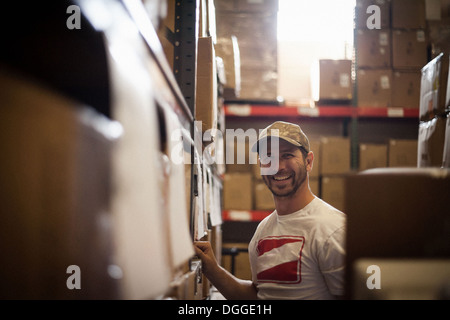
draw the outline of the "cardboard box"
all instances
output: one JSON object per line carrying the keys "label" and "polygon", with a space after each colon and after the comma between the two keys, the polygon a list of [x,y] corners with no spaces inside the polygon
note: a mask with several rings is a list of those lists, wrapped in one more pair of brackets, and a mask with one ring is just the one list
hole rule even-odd
{"label": "cardboard box", "polygon": [[357,75],[357,99],[359,107],[390,107],[392,103],[392,73],[391,69],[375,69],[373,70],[358,70]]}
{"label": "cardboard box", "polygon": [[189,274],[177,277],[171,281],[170,285],[170,289],[166,292],[164,296],[165,298],[174,299],[185,299],[190,300],[193,298],[188,295],[188,293],[193,292],[193,289],[192,291],[188,289],[189,281],[192,279],[189,279]]}
{"label": "cardboard box", "polygon": [[378,168],[387,166],[387,149],[388,149],[387,145],[375,144],[361,143],[359,147],[359,167],[360,171],[372,168]]}
{"label": "cardboard box", "polygon": [[238,172],[251,173],[253,169],[253,166],[257,164],[257,153],[252,152],[250,149],[250,145],[248,140],[242,141],[242,139],[234,138],[235,137],[230,135],[226,137],[225,144],[225,152],[226,172],[232,173],[233,172]]}
{"label": "cardboard box", "polygon": [[337,209],[343,211],[345,210],[344,206],[345,194],[345,176],[339,175],[335,175],[331,176],[322,176],[321,187],[321,198],[328,203]]}
{"label": "cardboard box", "polygon": [[427,22],[432,21],[437,21],[441,20],[442,16],[442,10],[441,6],[444,6],[445,1],[437,0],[425,0],[425,13]]}
{"label": "cardboard box", "polygon": [[387,68],[391,67],[391,34],[389,30],[379,30],[375,29],[371,30],[367,29],[360,29],[356,31],[356,54],[357,58],[356,62],[359,68]]}
{"label": "cardboard box", "polygon": [[195,116],[197,121],[202,121],[202,131],[204,132],[210,129],[217,129],[218,112],[217,95],[218,97],[216,63],[213,42],[211,37],[202,37],[198,39],[197,64],[197,74],[196,95]]}
{"label": "cardboard box", "polygon": [[388,167],[417,167],[417,152],[418,144],[417,140],[395,139],[390,139],[388,143]]}
{"label": "cardboard box", "polygon": [[241,69],[241,89],[239,98],[243,100],[264,101],[276,101],[278,94],[278,73],[276,67],[277,66],[260,64],[262,65],[258,68],[254,68],[242,66]]}
{"label": "cardboard box", "polygon": [[[258,13],[242,12],[227,12],[223,13],[219,12],[216,16],[217,30],[217,36],[227,38],[233,35],[236,36],[239,42],[239,46],[254,46],[259,45],[262,51],[266,48],[276,48],[277,30],[277,13],[275,12]],[[250,56],[241,56],[241,61],[252,62]]]}
{"label": "cardboard box", "polygon": [[450,1],[448,0],[442,0],[440,1],[441,9],[441,16],[442,20],[444,20],[450,18]]}
{"label": "cardboard box", "polygon": [[[450,277],[450,259],[437,259],[432,257],[426,258],[362,258],[357,260],[352,267],[353,273],[352,300],[413,300],[417,301],[422,300],[438,300],[445,299],[442,288],[442,283],[445,283]],[[382,280],[376,275],[382,273]],[[382,286],[377,288],[377,282]],[[414,282],[414,286],[410,285]]]}
{"label": "cardboard box", "polygon": [[446,52],[450,52],[450,43],[448,40],[450,37],[450,27],[449,29],[450,22],[450,18],[446,18],[445,20],[428,21],[427,33],[429,38],[431,59],[435,58],[437,56],[441,53]]}
{"label": "cardboard box", "polygon": [[[113,151],[117,146],[117,128],[111,121],[85,105],[68,98],[50,88],[8,72],[8,68],[3,67],[0,72],[0,118],[2,155],[0,159],[0,182],[2,213],[0,251],[4,257],[0,269],[0,299],[88,299],[120,299],[124,297],[119,289],[124,284],[113,279],[106,271],[111,265],[111,257],[117,254],[112,226],[117,226],[111,202],[115,193],[111,179],[113,168]],[[80,275],[81,290],[69,290],[65,283],[76,284],[76,275]],[[80,269],[67,269],[74,264]]]}
{"label": "cardboard box", "polygon": [[253,206],[253,198],[252,177],[251,173],[228,173],[224,175],[223,188],[224,210],[252,210]]}
{"label": "cardboard box", "polygon": [[274,12],[278,11],[278,0],[215,0],[215,4],[218,12],[246,12],[255,13]]}
{"label": "cardboard box", "polygon": [[447,119],[442,117],[437,117],[429,121],[421,122],[419,126],[418,145],[418,167],[441,167],[442,165],[445,136],[445,132],[446,124]]}
{"label": "cardboard box", "polygon": [[175,290],[174,298],[180,300],[198,300],[198,291],[197,289],[198,285],[197,281],[199,277],[195,271],[190,271],[182,277],[175,285],[176,292]]}
{"label": "cardboard box", "polygon": [[311,81],[312,97],[314,101],[331,100],[351,100],[353,87],[352,84],[351,72],[352,60],[341,60],[321,59],[313,63],[311,70]]}
{"label": "cardboard box", "polygon": [[217,42],[215,46],[216,55],[222,58],[225,71],[226,82],[224,86],[224,98],[236,98],[240,96],[241,80],[241,74],[240,69],[241,65],[240,58],[240,52],[239,48],[238,39],[233,35],[227,37],[218,37]]}
{"label": "cardboard box", "polygon": [[203,275],[201,271],[201,260],[191,260],[190,271],[187,275],[188,276],[186,280],[185,286],[185,290],[186,300],[203,300],[203,288],[202,281]]}
{"label": "cardboard box", "polygon": [[211,246],[213,249],[214,254],[218,263],[221,264],[222,258],[222,225],[215,225],[217,226],[212,226],[211,239]]}
{"label": "cardboard box", "polygon": [[325,175],[346,173],[350,171],[350,139],[342,137],[334,137],[330,136],[328,137],[321,137],[320,156],[320,171],[321,175]]}
{"label": "cardboard box", "polygon": [[391,12],[392,20],[392,28],[405,29],[422,29],[426,28],[425,0],[392,0]]}
{"label": "cardboard box", "polygon": [[448,116],[446,121],[445,136],[444,142],[443,157],[443,161],[442,166],[445,168],[450,168],[450,121]]}
{"label": "cardboard box", "polygon": [[[216,34],[215,9],[214,0],[201,0],[198,4],[199,18],[198,25],[199,37],[208,37],[208,36],[212,37],[214,44],[216,41]],[[175,6],[174,1],[167,1],[172,3],[170,5]],[[173,19],[175,19],[175,15],[173,13]]]}
{"label": "cardboard box", "polygon": [[311,139],[309,140],[310,146],[310,151],[312,151],[314,155],[313,167],[309,175],[310,178],[318,178],[320,174],[320,147],[320,139]]}
{"label": "cardboard box", "polygon": [[392,97],[392,107],[398,107],[419,109],[420,105],[420,94],[421,78],[421,74],[420,70],[414,71],[394,70],[393,74]]}
{"label": "cardboard box", "polygon": [[277,44],[275,43],[265,43],[245,41],[239,41],[239,49],[241,60],[241,65],[243,68],[254,69],[259,69],[263,70],[276,68],[278,63]]}
{"label": "cardboard box", "polygon": [[259,163],[257,164],[252,164],[251,167],[252,174],[255,180],[262,180],[261,172],[261,168],[259,164]]}
{"label": "cardboard box", "polygon": [[204,300],[209,298],[210,297],[212,285],[208,278],[202,273],[202,279],[201,277],[202,285],[202,295],[201,299]]}
{"label": "cardboard box", "polygon": [[369,21],[369,25],[373,25],[372,24],[371,18],[374,13],[370,11],[367,13],[368,6],[375,5],[380,8],[380,29],[386,29],[390,28],[391,4],[391,0],[357,0],[355,7],[355,27],[358,29],[368,29],[368,19]]}
{"label": "cardboard box", "polygon": [[426,65],[428,60],[427,53],[427,48],[428,44],[425,30],[392,30],[392,66],[397,69],[406,68],[414,68],[419,69]]}
{"label": "cardboard box", "polygon": [[444,114],[447,106],[447,89],[449,69],[449,54],[445,54],[441,53],[441,54],[428,63],[422,68],[421,85],[420,110],[420,120],[425,121],[432,119],[436,115],[440,115]]}
{"label": "cardboard box", "polygon": [[273,197],[271,192],[268,188],[264,182],[255,182],[254,185],[254,209],[257,210],[274,210],[275,208]]}
{"label": "cardboard box", "polygon": [[357,260],[361,258],[387,259],[392,258],[399,259],[416,258],[420,259],[429,258],[449,258],[450,250],[448,239],[450,232],[450,225],[442,222],[447,221],[450,210],[450,201],[448,201],[448,193],[450,189],[450,171],[432,168],[388,168],[369,170],[347,178],[346,185],[346,199],[345,203],[347,218],[346,265],[349,267],[346,272],[346,287],[348,291],[351,287],[352,267]]}
{"label": "cardboard box", "polygon": [[236,8],[237,4],[234,0],[215,0],[214,3],[217,13],[230,11],[231,12],[236,11],[237,7]]}
{"label": "cardboard box", "polygon": [[[219,12],[216,16],[218,37],[229,37],[233,35],[237,37],[239,44],[241,71],[241,90],[239,96],[239,100],[254,100],[275,101],[277,97],[278,70],[277,57],[278,55],[276,27],[277,23],[277,15],[276,11],[260,12],[240,12]],[[232,100],[231,96],[228,100]]]}
{"label": "cardboard box", "polygon": [[278,11],[278,1],[280,0],[234,0],[236,3],[236,10],[239,12],[256,12],[265,13],[270,12],[274,13]]}

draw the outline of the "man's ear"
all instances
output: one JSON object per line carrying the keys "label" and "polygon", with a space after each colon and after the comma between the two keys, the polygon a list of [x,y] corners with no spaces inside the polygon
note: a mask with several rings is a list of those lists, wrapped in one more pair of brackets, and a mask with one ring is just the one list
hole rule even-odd
{"label": "man's ear", "polygon": [[310,150],[306,158],[307,169],[309,173],[311,171],[313,167],[314,157],[314,153],[311,151]]}

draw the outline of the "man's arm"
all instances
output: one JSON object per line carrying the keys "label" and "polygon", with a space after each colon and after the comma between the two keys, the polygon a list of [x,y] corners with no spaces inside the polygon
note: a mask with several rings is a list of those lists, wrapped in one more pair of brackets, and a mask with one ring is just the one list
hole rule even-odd
{"label": "man's arm", "polygon": [[227,300],[250,300],[257,299],[257,290],[252,281],[239,279],[234,276],[218,264],[211,246],[209,242],[199,241],[201,242],[195,242],[195,250],[202,263],[202,271],[208,279],[219,291]]}

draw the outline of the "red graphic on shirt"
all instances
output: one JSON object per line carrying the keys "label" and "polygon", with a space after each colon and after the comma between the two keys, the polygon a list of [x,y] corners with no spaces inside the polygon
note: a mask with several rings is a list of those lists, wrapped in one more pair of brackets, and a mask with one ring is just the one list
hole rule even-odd
{"label": "red graphic on shirt", "polygon": [[301,282],[301,255],[305,239],[301,236],[273,236],[260,239],[257,246],[257,279],[259,282],[270,283],[286,283],[295,284]]}

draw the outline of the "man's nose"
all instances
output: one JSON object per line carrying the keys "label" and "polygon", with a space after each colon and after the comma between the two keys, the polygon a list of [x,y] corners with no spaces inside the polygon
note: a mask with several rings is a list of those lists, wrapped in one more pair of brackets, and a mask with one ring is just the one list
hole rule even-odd
{"label": "man's nose", "polygon": [[277,162],[278,170],[278,171],[282,171],[281,170],[286,168],[286,162],[285,160],[281,158],[277,158],[275,161]]}

